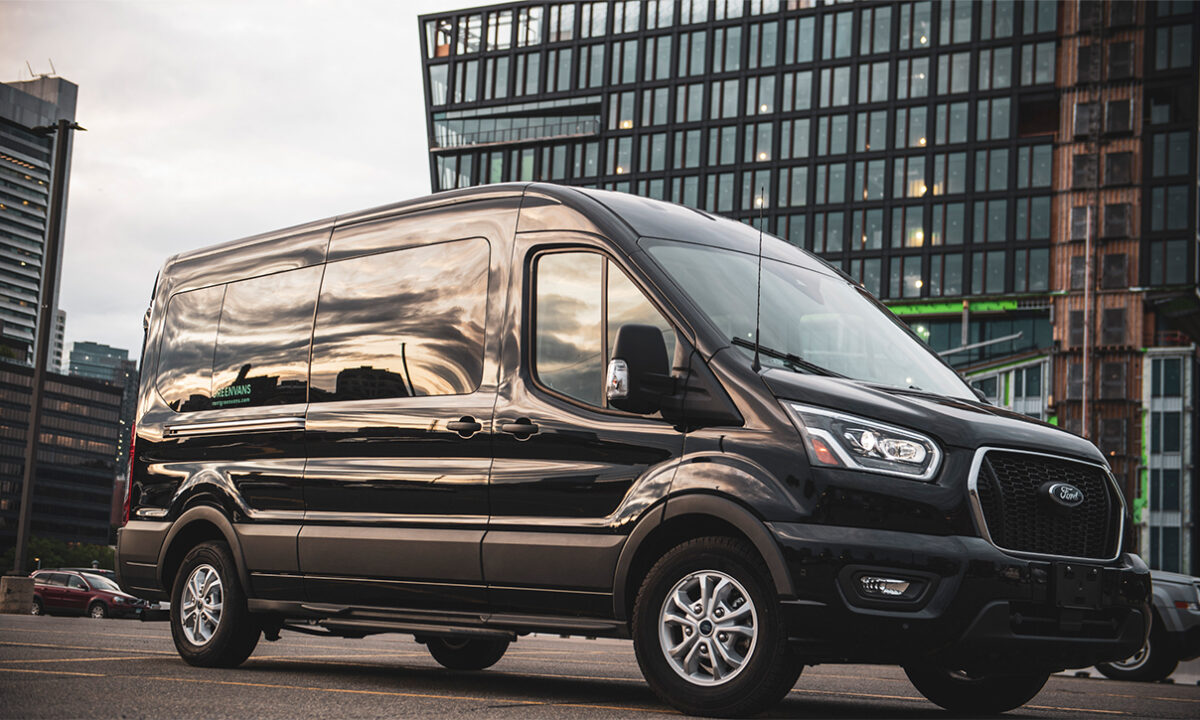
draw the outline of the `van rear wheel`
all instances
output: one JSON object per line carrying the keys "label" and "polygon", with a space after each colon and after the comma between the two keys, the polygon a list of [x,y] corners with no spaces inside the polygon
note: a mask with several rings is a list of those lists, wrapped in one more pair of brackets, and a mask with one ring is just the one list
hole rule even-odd
{"label": "van rear wheel", "polygon": [[245,592],[241,587],[235,564],[229,547],[225,542],[212,541],[199,544],[187,554],[176,575],[171,598],[170,621],[173,639],[180,656],[191,665],[206,667],[235,667],[245,661],[254,650],[261,635],[261,626],[248,610]]}
{"label": "van rear wheel", "polygon": [[915,688],[930,701],[951,712],[972,715],[995,715],[1020,707],[1032,699],[1041,691],[1048,679],[1049,672],[1029,671],[1006,673],[970,673],[933,666],[905,666],[904,671]]}
{"label": "van rear wheel", "polygon": [[511,642],[507,639],[435,637],[426,641],[427,647],[435,660],[444,667],[454,670],[482,670],[492,666],[502,658]]}
{"label": "van rear wheel", "polygon": [[803,668],[787,644],[777,596],[764,562],[749,542],[727,537],[707,537],[688,541],[668,552],[652,567],[640,589],[634,609],[633,632],[636,655],[646,681],[659,697],[686,714],[726,717],[742,717],[757,714],[776,704],[790,691]]}

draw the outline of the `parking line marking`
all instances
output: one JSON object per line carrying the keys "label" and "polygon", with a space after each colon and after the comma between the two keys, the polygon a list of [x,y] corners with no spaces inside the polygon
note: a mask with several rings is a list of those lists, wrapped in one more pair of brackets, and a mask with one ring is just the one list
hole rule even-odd
{"label": "parking line marking", "polygon": [[[853,692],[828,691],[807,689],[795,689],[790,692],[800,693],[883,699],[915,701],[926,701],[924,697],[903,696]],[[1131,715],[1132,713],[1121,711],[1090,708],[1072,708],[1055,706],[1027,705],[1021,707],[1033,709],[1071,712],[1098,713],[1112,715]]]}
{"label": "parking line marking", "polygon": [[99,673],[93,673],[66,671],[46,670],[40,670],[21,668],[16,668],[0,667],[0,672],[9,672],[56,675],[60,675],[82,677],[108,677],[107,675]]}
{"label": "parking line marking", "polygon": [[1054,706],[1047,706],[1027,704],[1021,707],[1042,710],[1048,710],[1072,712],[1097,713],[1111,715],[1132,715],[1133,713],[1123,711],[1089,708],[1074,708]]}
{"label": "parking line marking", "polygon": [[0,663],[12,664],[19,663],[43,663],[76,662],[113,661],[128,660],[139,660],[160,659],[160,656],[124,656],[102,657],[74,658],[30,659],[18,659],[0,660]]}
{"label": "parking line marking", "polygon": [[84,650],[118,652],[134,654],[141,653],[150,653],[156,655],[176,655],[177,653],[169,651],[160,651],[144,649],[132,649],[100,647],[64,645],[60,645],[41,643],[28,643],[4,641],[0,641],[0,645],[9,646],[46,648],[59,649]]}

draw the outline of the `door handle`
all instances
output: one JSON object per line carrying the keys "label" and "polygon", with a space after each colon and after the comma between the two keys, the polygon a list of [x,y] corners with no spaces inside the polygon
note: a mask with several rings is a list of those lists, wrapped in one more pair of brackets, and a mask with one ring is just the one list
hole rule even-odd
{"label": "door handle", "polygon": [[482,425],[470,416],[464,416],[456,421],[451,421],[447,423],[446,427],[450,430],[456,433],[465,439],[482,430]]}
{"label": "door handle", "polygon": [[513,422],[502,423],[500,427],[502,432],[515,435],[519,441],[525,439],[538,432],[538,426],[526,418],[521,418]]}

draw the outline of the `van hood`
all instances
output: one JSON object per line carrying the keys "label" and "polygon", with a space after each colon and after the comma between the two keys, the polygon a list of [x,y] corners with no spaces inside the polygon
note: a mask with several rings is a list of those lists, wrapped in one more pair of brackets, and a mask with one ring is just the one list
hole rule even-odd
{"label": "van hood", "polygon": [[971,450],[984,446],[1005,447],[1064,455],[1103,464],[1106,459],[1091,442],[1054,426],[1018,413],[977,402],[872,384],[849,379],[803,374],[772,368],[762,373],[763,381],[777,398],[831,409],[907,428],[933,436],[940,444]]}

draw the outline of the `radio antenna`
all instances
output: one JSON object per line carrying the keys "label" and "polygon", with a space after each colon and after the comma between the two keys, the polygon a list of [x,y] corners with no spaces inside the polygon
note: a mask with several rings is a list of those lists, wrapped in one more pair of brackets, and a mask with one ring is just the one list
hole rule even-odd
{"label": "radio antenna", "polygon": [[761,278],[763,235],[763,207],[765,203],[765,194],[764,187],[760,185],[760,194],[757,199],[760,213],[758,255],[758,264],[756,288],[756,319],[754,337],[755,354],[752,364],[752,369],[756,374],[761,370],[760,355],[760,321],[761,299]]}

